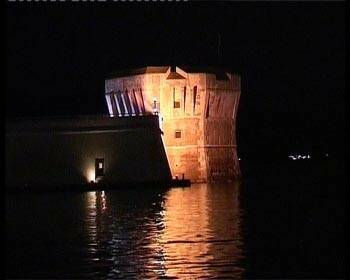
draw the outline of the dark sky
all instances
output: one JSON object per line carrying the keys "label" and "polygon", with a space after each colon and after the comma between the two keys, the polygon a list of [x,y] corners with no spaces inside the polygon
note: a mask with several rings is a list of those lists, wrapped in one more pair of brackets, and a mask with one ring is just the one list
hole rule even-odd
{"label": "dark sky", "polygon": [[[148,65],[171,65],[222,66],[242,74],[242,92],[238,118],[238,140],[241,154],[287,153],[295,151],[316,151],[341,152],[344,146],[345,108],[345,2],[276,3],[272,2],[259,3],[211,2],[155,3],[149,2],[121,3],[16,3],[7,4],[7,76],[6,117],[23,116],[66,115],[107,113],[104,97],[104,78],[107,73],[120,69]],[[221,34],[221,59],[217,58],[217,36]]]}

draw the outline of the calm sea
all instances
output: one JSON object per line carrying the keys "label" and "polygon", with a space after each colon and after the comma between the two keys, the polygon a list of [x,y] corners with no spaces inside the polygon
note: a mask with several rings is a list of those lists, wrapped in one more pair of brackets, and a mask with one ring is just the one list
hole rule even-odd
{"label": "calm sea", "polygon": [[231,279],[274,278],[345,278],[345,177],[343,164],[329,161],[323,162],[304,161],[276,164],[250,164],[242,162],[243,181],[238,182],[207,184],[196,184],[186,188],[152,189],[116,190],[74,193],[64,192],[33,194],[13,194],[5,196],[6,258],[6,278],[111,279]]}

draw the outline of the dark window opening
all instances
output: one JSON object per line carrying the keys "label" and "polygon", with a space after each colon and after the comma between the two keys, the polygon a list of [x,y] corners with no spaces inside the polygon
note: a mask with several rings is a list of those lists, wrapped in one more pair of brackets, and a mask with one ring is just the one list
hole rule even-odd
{"label": "dark window opening", "polygon": [[174,101],[174,108],[180,108],[180,101]]}
{"label": "dark window opening", "polygon": [[103,177],[104,175],[104,158],[96,158],[95,161],[95,179],[100,178],[98,177]]}
{"label": "dark window opening", "polygon": [[175,130],[175,138],[181,138],[181,130],[177,130],[176,132]]}

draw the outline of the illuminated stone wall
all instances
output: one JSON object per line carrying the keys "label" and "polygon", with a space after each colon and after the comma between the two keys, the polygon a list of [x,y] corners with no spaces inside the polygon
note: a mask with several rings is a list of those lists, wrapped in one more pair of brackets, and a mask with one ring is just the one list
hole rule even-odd
{"label": "illuminated stone wall", "polygon": [[240,94],[240,76],[216,70],[182,68],[176,67],[147,67],[113,74],[105,80],[105,94],[110,116],[131,116],[141,114],[159,114],[160,126],[163,132],[163,139],[172,174],[173,177],[188,178],[194,181],[204,181],[234,178],[239,176],[240,172],[236,148],[236,117]]}

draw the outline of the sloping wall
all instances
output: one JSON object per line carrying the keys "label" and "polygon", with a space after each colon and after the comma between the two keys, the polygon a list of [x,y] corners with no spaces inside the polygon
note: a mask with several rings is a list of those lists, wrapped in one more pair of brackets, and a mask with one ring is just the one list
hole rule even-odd
{"label": "sloping wall", "polygon": [[35,185],[39,186],[81,185],[95,179],[95,159],[100,158],[104,159],[104,176],[101,181],[107,184],[118,184],[124,182],[134,182],[165,181],[171,178],[170,171],[160,133],[157,116],[147,116],[131,118],[115,118],[95,116],[69,119],[33,120],[16,120],[8,121],[6,125],[6,144],[5,148],[6,160],[6,186]]}

